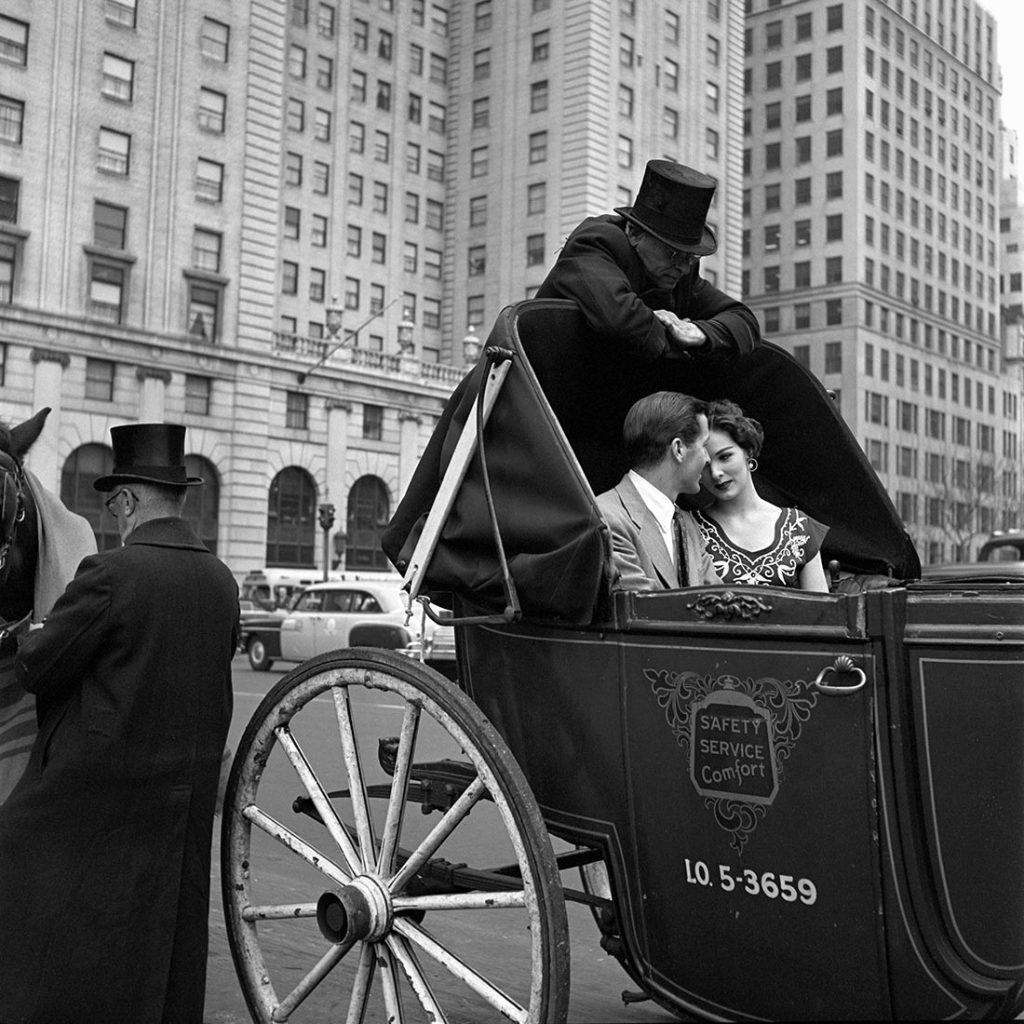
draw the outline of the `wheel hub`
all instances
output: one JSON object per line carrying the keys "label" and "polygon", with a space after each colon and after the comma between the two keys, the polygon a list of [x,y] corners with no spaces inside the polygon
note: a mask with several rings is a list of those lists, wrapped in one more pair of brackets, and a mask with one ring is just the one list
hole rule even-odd
{"label": "wheel hub", "polygon": [[316,920],[323,936],[333,943],[363,941],[378,942],[390,932],[393,920],[393,911],[389,891],[375,876],[363,875],[356,878],[341,890],[324,892],[317,901]]}

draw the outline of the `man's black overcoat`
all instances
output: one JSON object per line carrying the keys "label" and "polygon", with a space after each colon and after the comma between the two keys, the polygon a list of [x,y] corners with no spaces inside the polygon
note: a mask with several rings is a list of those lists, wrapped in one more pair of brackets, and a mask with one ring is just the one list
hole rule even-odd
{"label": "man's black overcoat", "polygon": [[206,966],[211,837],[220,762],[232,713],[231,670],[238,616],[237,586],[231,574],[180,519],[166,518],[140,524],[123,547],[86,558],[41,630],[28,634],[15,667],[25,687],[37,695],[40,728],[27,771],[0,811],[0,1021],[67,1022],[201,1022]]}

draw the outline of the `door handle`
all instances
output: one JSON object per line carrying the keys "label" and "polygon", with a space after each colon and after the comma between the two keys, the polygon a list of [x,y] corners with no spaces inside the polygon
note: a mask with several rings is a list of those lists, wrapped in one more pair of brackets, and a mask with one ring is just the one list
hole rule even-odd
{"label": "door handle", "polygon": [[[866,676],[863,670],[854,664],[853,660],[847,655],[838,655],[833,664],[823,668],[810,684],[824,694],[845,695],[855,692],[866,686]],[[851,685],[841,685],[824,683],[830,672],[838,676],[853,675],[856,681]]]}

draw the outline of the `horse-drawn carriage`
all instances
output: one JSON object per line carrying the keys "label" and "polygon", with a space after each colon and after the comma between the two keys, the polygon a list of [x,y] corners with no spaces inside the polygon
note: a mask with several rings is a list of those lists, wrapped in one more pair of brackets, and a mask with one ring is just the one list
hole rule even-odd
{"label": "horse-drawn carriage", "polygon": [[[598,347],[571,303],[529,301],[502,312],[479,363],[454,396],[425,454],[396,525],[409,536],[400,556],[412,591],[451,601],[458,625],[459,688],[423,666],[385,651],[353,649],[318,657],[283,677],[254,714],[237,752],[225,804],[222,875],[230,941],[248,1005],[258,1021],[301,1019],[308,999],[336,1008],[341,1020],[564,1020],[569,990],[565,898],[589,904],[604,941],[639,987],[669,1010],[714,1018],[846,1018],[1011,1016],[1021,1010],[1024,975],[1024,584],[1007,579],[921,581],[917,556],[893,507],[827,393],[805,369],[770,345],[735,363],[664,362],[641,369]],[[731,397],[766,427],[758,487],[769,500],[802,508],[831,527],[822,552],[835,581],[830,594],[736,586],[650,592],[613,591],[607,534],[593,498],[624,472],[620,430],[626,408],[643,393],[673,387],[707,398]],[[303,955],[313,934],[321,952]]]}

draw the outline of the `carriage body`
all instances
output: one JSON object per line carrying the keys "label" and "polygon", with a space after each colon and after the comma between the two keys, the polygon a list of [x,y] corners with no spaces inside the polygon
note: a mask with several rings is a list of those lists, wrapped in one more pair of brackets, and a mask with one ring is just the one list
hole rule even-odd
{"label": "carriage body", "polygon": [[[917,554],[891,502],[828,394],[806,370],[770,344],[732,364],[668,361],[636,367],[589,335],[574,304],[546,299],[511,306],[499,316],[480,361],[452,396],[389,529],[384,548],[417,593],[455,612],[459,688],[409,659],[363,650],[333,652],[295,669],[267,696],[243,737],[228,786],[222,846],[229,935],[254,1019],[279,1021],[358,939],[363,941],[350,1007],[360,1020],[375,963],[384,971],[385,1017],[395,1017],[400,960],[429,1019],[439,1019],[410,953],[414,945],[471,979],[407,916],[492,905],[490,886],[527,916],[532,945],[530,990],[509,1006],[496,985],[467,981],[507,1018],[525,1022],[566,1019],[565,867],[603,861],[608,877],[587,893],[605,942],[640,988],[670,1010],[715,1019],[861,1019],[1013,1016],[1024,1002],[1024,581],[922,579]],[[722,585],[640,593],[615,589],[609,537],[594,498],[625,472],[621,422],[641,394],[672,388],[706,399],[731,398],[765,426],[757,488],[771,502],[797,506],[830,528],[821,552],[836,581],[831,593]],[[501,810],[517,863],[479,872],[445,859],[432,871],[433,844],[407,855],[392,840],[407,799],[456,826],[467,803],[486,791]],[[291,995],[280,1001],[260,949],[260,923],[359,905],[373,893],[379,927],[320,928],[334,945]],[[332,880],[316,903],[262,902],[254,891],[250,823]],[[343,853],[325,868],[321,851],[260,808],[259,779],[277,743],[308,792],[291,809],[315,812]],[[294,720],[333,693],[348,773],[344,789],[328,792],[308,775],[307,759],[292,739]],[[377,783],[354,741],[352,694],[362,687],[402,699],[401,735],[379,741],[391,782]],[[412,763],[420,712],[429,713],[455,740],[456,761]],[[364,794],[389,799],[385,824],[372,822]]]}

